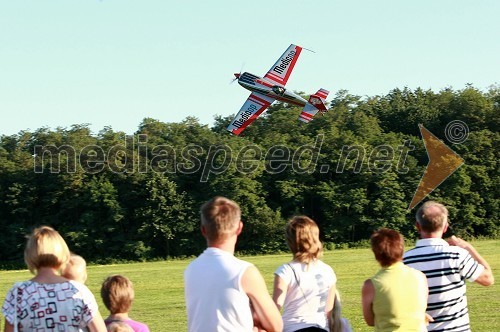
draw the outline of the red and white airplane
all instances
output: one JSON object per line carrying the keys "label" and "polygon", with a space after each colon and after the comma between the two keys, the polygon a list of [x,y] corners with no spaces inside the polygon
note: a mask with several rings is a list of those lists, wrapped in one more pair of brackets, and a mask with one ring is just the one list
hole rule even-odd
{"label": "red and white airplane", "polygon": [[238,135],[264,111],[276,100],[303,107],[299,120],[308,123],[318,111],[323,112],[327,111],[325,101],[330,91],[323,89],[318,90],[315,94],[311,95],[308,101],[291,91],[284,88],[289,78],[303,48],[299,46],[291,44],[288,48],[266,74],[263,78],[247,72],[234,74],[241,86],[251,91],[251,94],[227,128],[233,134]]}

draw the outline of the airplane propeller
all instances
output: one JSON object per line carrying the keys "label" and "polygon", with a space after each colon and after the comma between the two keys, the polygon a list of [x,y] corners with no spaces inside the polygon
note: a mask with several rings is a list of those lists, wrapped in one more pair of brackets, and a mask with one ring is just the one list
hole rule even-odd
{"label": "airplane propeller", "polygon": [[234,77],[235,76],[231,81],[230,83],[232,83],[230,84],[234,83],[234,81],[238,80],[241,74],[242,73],[234,73]]}
{"label": "airplane propeller", "polygon": [[234,82],[235,81],[239,79],[237,78],[240,78],[241,73],[234,73],[234,78],[232,79],[230,84],[233,84]]}
{"label": "airplane propeller", "polygon": [[241,75],[243,68],[244,64],[243,63],[240,69],[239,73],[234,73],[235,78],[233,78],[230,82],[230,84],[234,83],[234,81],[238,80]]}

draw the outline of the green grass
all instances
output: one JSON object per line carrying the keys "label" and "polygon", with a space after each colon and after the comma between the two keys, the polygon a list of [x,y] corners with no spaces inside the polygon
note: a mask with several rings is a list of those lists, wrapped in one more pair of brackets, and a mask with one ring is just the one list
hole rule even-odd
{"label": "green grass", "polygon": [[[147,323],[152,331],[183,331],[187,330],[183,288],[183,272],[190,260],[159,262],[123,264],[100,266],[88,266],[89,277],[87,284],[95,295],[100,307],[101,312],[105,317],[107,313],[99,294],[100,284],[109,274],[122,274],[130,278],[134,282],[136,297],[130,316],[134,319]],[[329,251],[324,254],[323,261],[332,266],[337,275],[338,281],[337,285],[342,295],[343,313],[350,321],[355,331],[372,331],[363,321],[360,304],[361,298],[360,292],[363,281],[372,276],[379,269],[369,249],[347,249]],[[490,287],[483,287],[474,283],[468,283],[467,290],[472,328],[473,331],[500,331],[500,321],[497,316],[500,311],[500,278],[496,284]],[[266,255],[265,256],[241,257],[253,263],[259,268],[267,282],[269,290],[272,290],[273,272],[280,265],[290,259],[290,255]],[[500,268],[500,240],[485,240],[472,243],[490,264],[497,279]],[[15,281],[25,280],[32,277],[26,269],[21,271],[0,271],[0,297],[2,301],[6,293]],[[0,326],[3,327],[3,316],[0,315],[2,322]]]}

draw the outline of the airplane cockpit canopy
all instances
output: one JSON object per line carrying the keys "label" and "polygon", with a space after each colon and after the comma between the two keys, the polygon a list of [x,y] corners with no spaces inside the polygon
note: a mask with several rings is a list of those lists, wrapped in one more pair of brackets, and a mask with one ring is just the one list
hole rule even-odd
{"label": "airplane cockpit canopy", "polygon": [[281,96],[285,93],[285,88],[281,86],[276,85],[272,87],[273,92],[278,95],[282,95]]}

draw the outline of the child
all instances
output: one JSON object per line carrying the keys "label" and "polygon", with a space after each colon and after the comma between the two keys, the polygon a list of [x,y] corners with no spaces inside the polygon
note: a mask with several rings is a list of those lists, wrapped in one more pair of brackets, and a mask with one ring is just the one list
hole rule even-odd
{"label": "child", "polygon": [[84,284],[87,278],[86,262],[84,258],[71,252],[70,260],[63,272],[62,276],[68,279],[76,281]]}
{"label": "child", "polygon": [[[86,262],[84,258],[76,254],[72,253],[71,252],[69,261],[66,266],[62,272],[62,277],[71,280],[78,282],[82,284],[85,284],[87,277]],[[81,328],[81,332],[85,332],[89,331],[87,328]]]}
{"label": "child", "polygon": [[108,327],[112,322],[123,322],[130,326],[134,332],[149,332],[149,329],[147,325],[133,320],[129,318],[128,313],[134,299],[134,292],[132,282],[126,277],[119,275],[108,276],[103,283],[101,289],[101,296],[106,308],[110,311],[110,315],[105,319],[105,323]]}

